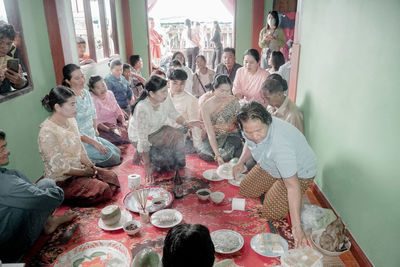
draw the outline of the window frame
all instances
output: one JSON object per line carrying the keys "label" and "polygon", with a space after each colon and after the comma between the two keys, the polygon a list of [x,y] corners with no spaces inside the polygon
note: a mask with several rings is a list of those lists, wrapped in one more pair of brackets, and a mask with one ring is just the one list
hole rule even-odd
{"label": "window frame", "polygon": [[32,92],[34,88],[33,83],[31,77],[31,71],[28,58],[27,53],[22,27],[21,17],[20,17],[18,1],[12,0],[3,0],[6,11],[8,23],[12,25],[17,33],[15,39],[19,38],[21,42],[14,43],[18,49],[19,55],[20,60],[24,63],[26,74],[27,72],[28,86],[21,89],[17,89],[4,95],[0,95],[0,103],[2,103],[22,95]]}

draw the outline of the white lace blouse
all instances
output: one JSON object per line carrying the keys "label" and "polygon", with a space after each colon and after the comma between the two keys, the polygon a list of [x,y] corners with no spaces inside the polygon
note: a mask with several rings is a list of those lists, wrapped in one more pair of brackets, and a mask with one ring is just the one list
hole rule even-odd
{"label": "white lace blouse", "polygon": [[147,98],[138,103],[131,118],[129,122],[129,126],[128,130],[129,138],[132,143],[137,143],[136,148],[139,153],[146,152],[150,151],[151,144],[149,141],[148,136],[153,133],[160,129],[163,125],[168,125],[167,120],[169,118],[174,121],[181,115],[177,112],[169,95],[168,95],[165,101],[161,103],[159,107],[155,109],[149,99]]}

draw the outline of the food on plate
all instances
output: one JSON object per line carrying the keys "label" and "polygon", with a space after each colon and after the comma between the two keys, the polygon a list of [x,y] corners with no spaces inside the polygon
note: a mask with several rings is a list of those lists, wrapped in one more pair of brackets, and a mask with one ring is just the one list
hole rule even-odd
{"label": "food on plate", "polygon": [[212,235],[212,240],[214,244],[215,250],[220,252],[227,253],[239,247],[241,242],[240,243],[240,238],[236,235],[232,234],[228,234],[225,232],[214,232]]}

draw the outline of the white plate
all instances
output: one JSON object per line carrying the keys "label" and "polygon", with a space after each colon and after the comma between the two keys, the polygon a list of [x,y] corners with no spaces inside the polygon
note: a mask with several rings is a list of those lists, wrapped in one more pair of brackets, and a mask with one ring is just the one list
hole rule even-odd
{"label": "white plate", "polygon": [[[169,206],[172,202],[174,198],[173,197],[172,193],[165,189],[164,188],[155,186],[156,187],[150,187],[148,198],[146,205],[146,210],[151,213],[155,212]],[[124,201],[123,201],[126,208],[133,212],[138,213],[139,213],[139,209],[140,205],[139,204],[136,200],[133,194],[133,192],[129,192],[125,197]],[[164,204],[162,205],[153,205],[151,200],[155,198],[160,198],[164,199]]]}
{"label": "white plate", "polygon": [[121,216],[120,220],[116,223],[112,225],[105,225],[101,218],[100,218],[98,222],[98,226],[102,229],[108,231],[118,230],[123,228],[123,224],[128,221],[132,220],[132,216],[129,211],[125,210],[124,210],[122,211],[121,212]]}
{"label": "white plate", "polygon": [[[283,253],[275,253],[272,251],[272,247],[270,241],[272,236],[276,235],[278,234],[266,233],[261,233],[254,236],[253,237],[250,244],[252,249],[257,253],[263,256],[270,257],[279,257],[283,255]],[[288,251],[288,244],[286,240],[279,235],[278,235],[280,239],[280,243],[283,248],[284,252]]]}
{"label": "white plate", "polygon": [[238,176],[238,180],[233,179],[229,179],[228,181],[231,185],[239,187],[241,182],[245,177],[247,175],[243,174],[239,174]]}
{"label": "white plate", "polygon": [[211,170],[207,170],[203,172],[203,177],[208,180],[211,181],[220,181],[225,179],[223,177],[222,179],[219,175],[218,177],[217,170],[215,169],[209,169]]}
{"label": "white plate", "polygon": [[238,251],[242,248],[244,244],[244,240],[242,236],[238,233],[234,231],[226,229],[220,229],[222,230],[218,230],[211,233],[211,238],[213,242],[215,249],[216,252],[223,254],[229,254],[234,253]]}
{"label": "white plate", "polygon": [[[227,163],[220,165],[217,170],[217,172],[218,176],[224,179],[233,179],[232,168],[233,166],[231,164]],[[223,173],[222,170],[227,167],[230,168],[229,174]],[[247,168],[244,164],[244,167],[241,173],[243,173],[247,171]]]}
{"label": "white plate", "polygon": [[122,244],[116,241],[110,240],[100,240],[94,241],[87,242],[72,249],[64,254],[55,261],[54,267],[75,266],[81,266],[82,263],[90,264],[90,262],[97,262],[97,264],[104,264],[104,266],[110,266],[129,267],[131,262],[131,255],[128,249]]}
{"label": "white plate", "polygon": [[[183,215],[178,211],[173,209],[165,209],[158,211],[153,214],[150,219],[151,224],[159,228],[170,228],[174,226],[179,224],[182,220],[183,219]],[[167,219],[172,218],[174,219],[169,220]]]}

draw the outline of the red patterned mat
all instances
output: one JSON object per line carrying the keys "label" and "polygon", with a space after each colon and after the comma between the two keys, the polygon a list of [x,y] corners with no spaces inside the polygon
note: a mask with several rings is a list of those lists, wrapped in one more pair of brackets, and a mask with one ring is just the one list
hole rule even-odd
{"label": "red patterned mat", "polygon": [[[260,217],[260,209],[261,205],[259,199],[246,199],[246,211],[235,211],[229,214],[223,213],[223,210],[229,210],[231,206],[227,198],[239,197],[238,188],[231,185],[225,180],[218,182],[210,182],[202,177],[202,173],[208,169],[216,168],[216,164],[204,162],[195,155],[189,155],[187,159],[187,166],[185,170],[184,184],[185,188],[185,197],[172,203],[172,208],[179,210],[183,215],[183,222],[190,223],[200,223],[206,225],[211,232],[220,229],[230,229],[238,232],[243,236],[245,243],[241,250],[231,255],[216,254],[216,261],[228,258],[233,258],[238,266],[274,266],[280,264],[279,258],[268,258],[259,255],[250,248],[250,241],[253,236],[262,232],[277,232],[288,241],[290,247],[294,246],[289,225],[286,219],[274,222],[270,222]],[[156,228],[147,223],[137,236],[131,237],[124,233],[122,229],[110,232],[104,231],[98,227],[98,221],[100,217],[100,210],[106,205],[114,203],[122,207],[123,197],[128,193],[127,176],[133,173],[140,173],[144,178],[144,171],[142,167],[133,165],[130,155],[133,155],[133,148],[128,146],[123,164],[113,169],[118,175],[121,185],[121,190],[109,203],[89,208],[71,208],[80,215],[72,224],[62,226],[50,237],[41,236],[32,250],[27,256],[25,262],[30,266],[52,266],[57,257],[75,247],[88,241],[109,239],[118,241],[125,245],[131,252],[133,256],[144,247],[151,247],[161,254],[164,239],[168,231]],[[223,191],[226,197],[222,204],[216,205],[210,202],[200,202],[195,193],[199,188],[208,188],[212,191]],[[172,173],[166,173],[156,179],[156,185],[172,190]],[[63,214],[69,207],[62,206],[57,210],[57,214]],[[134,219],[139,220],[139,215],[132,213]]]}

